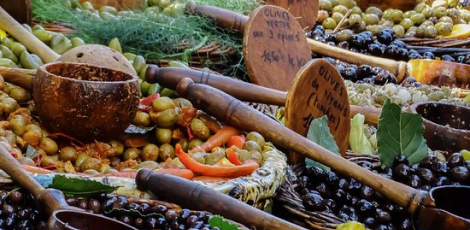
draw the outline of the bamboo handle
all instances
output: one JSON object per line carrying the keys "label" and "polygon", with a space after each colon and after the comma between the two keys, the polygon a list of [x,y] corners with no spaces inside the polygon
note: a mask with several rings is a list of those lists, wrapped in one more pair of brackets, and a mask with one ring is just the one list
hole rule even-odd
{"label": "bamboo handle", "polygon": [[37,38],[31,33],[29,32],[20,24],[7,13],[4,9],[0,7],[0,28],[6,31],[25,46],[31,52],[38,55],[44,62],[49,63],[57,60],[60,56],[56,53],[44,43]]}
{"label": "bamboo handle", "polygon": [[186,12],[196,14],[213,18],[218,26],[227,29],[232,29],[243,32],[248,21],[248,17],[244,15],[217,7],[202,5],[200,6],[193,2],[189,2],[186,7]]}
{"label": "bamboo handle", "polygon": [[216,89],[206,85],[196,84],[188,78],[184,78],[177,86],[177,91],[179,95],[188,99],[198,108],[202,108],[211,115],[242,130],[249,131],[256,131],[275,144],[289,149],[311,158],[332,168],[345,175],[352,177],[365,184],[405,207],[414,213],[425,194],[405,185],[383,177],[377,174],[371,172],[331,152],[267,117],[260,112],[246,105],[240,101]]}
{"label": "bamboo handle", "polygon": [[304,230],[306,229],[268,214],[236,199],[224,194],[192,181],[171,175],[163,174],[156,174],[147,169],[142,169],[137,173],[136,180],[136,184],[138,189],[143,191],[148,190],[158,197],[191,209],[198,210],[205,210],[215,214],[222,215],[229,219],[245,225],[249,227],[253,226],[257,229],[284,230]]}
{"label": "bamboo handle", "polygon": [[[282,91],[272,89],[245,82],[226,76],[218,75],[200,71],[194,70],[171,67],[160,68],[155,65],[149,65],[146,72],[146,81],[150,83],[157,83],[166,88],[175,89],[179,81],[186,77],[188,77],[196,83],[208,85],[218,89],[238,99],[243,101],[261,103],[273,105],[284,106],[287,98],[287,93]],[[364,115],[367,124],[377,125],[381,110],[381,109],[373,107],[365,107],[350,105],[351,117],[358,113],[360,113]]]}
{"label": "bamboo handle", "polygon": [[16,68],[0,67],[0,75],[2,75],[5,81],[21,87],[29,91],[30,92],[32,92],[34,75],[35,75],[37,71],[35,70],[31,70]]}
{"label": "bamboo handle", "polygon": [[337,59],[353,64],[360,65],[365,64],[380,67],[389,71],[397,77],[397,81],[400,82],[406,77],[407,73],[407,63],[402,61],[395,61],[390,59],[380,58],[349,51],[338,47],[328,45],[308,38],[307,41],[312,51],[319,54]]}

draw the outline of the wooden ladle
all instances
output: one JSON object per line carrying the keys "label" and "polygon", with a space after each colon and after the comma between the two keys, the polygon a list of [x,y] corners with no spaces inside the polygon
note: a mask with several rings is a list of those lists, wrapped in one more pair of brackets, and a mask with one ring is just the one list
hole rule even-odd
{"label": "wooden ladle", "polygon": [[62,192],[55,189],[45,189],[25,171],[21,165],[11,154],[12,149],[7,140],[3,138],[0,141],[0,168],[4,171],[17,183],[33,195],[44,212],[48,216],[50,216],[48,224],[49,229],[74,230],[99,230],[103,229],[124,230],[136,230],[136,229],[128,225],[113,219],[100,215],[85,212],[85,210],[70,206],[67,203]]}
{"label": "wooden ladle", "polygon": [[470,226],[468,207],[470,207],[469,187],[454,187],[450,186],[435,188],[430,193],[415,189],[395,181],[383,177],[357,165],[331,152],[298,134],[227,94],[209,86],[195,83],[190,78],[184,78],[177,86],[177,93],[191,101],[195,107],[202,108],[211,115],[242,130],[249,131],[256,131],[275,144],[284,147],[311,158],[334,169],[344,175],[354,178],[360,182],[374,189],[398,204],[406,208],[417,218],[418,224],[427,230],[440,230],[444,229],[461,230],[468,230]]}
{"label": "wooden ladle", "polygon": [[[287,96],[287,92],[285,92],[249,83],[226,76],[195,70],[172,67],[159,67],[155,65],[149,65],[146,72],[146,81],[150,83],[158,83],[166,88],[175,89],[179,81],[185,77],[191,78],[196,83],[209,85],[233,96],[234,97],[243,101],[261,103],[281,106],[285,106]],[[358,113],[360,113],[364,115],[368,124],[377,125],[381,110],[380,108],[350,105],[350,115],[353,116]]]}
{"label": "wooden ladle", "polygon": [[[464,88],[470,85],[470,65],[445,61],[417,59],[406,62],[376,57],[353,52],[337,47],[332,46],[307,38],[308,45],[313,52],[326,56],[332,57],[346,62],[359,65],[364,64],[380,67],[389,71],[397,77],[397,81],[400,82],[409,76],[413,76],[418,81],[422,83],[443,86],[455,86]],[[233,12],[221,9],[211,6],[199,6],[191,2],[187,7],[187,12],[195,13],[213,18],[218,26],[226,28],[235,29],[243,32],[249,20],[249,17]]]}

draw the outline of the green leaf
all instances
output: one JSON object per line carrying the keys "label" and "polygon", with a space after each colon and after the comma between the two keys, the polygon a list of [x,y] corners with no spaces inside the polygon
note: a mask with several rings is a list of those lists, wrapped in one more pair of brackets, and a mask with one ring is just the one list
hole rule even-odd
{"label": "green leaf", "polygon": [[109,214],[115,216],[119,216],[125,214],[130,215],[128,216],[135,217],[146,218],[151,217],[160,218],[160,217],[164,218],[164,216],[155,212],[147,214],[143,214],[137,210],[131,209],[132,210],[122,209],[113,209],[103,212],[108,215]]}
{"label": "green leaf", "polygon": [[[334,153],[339,154],[339,149],[332,135],[328,126],[328,119],[326,115],[320,118],[312,120],[309,127],[307,134],[307,139],[317,144]],[[306,157],[306,168],[318,167],[325,171],[329,171],[330,168],[320,163],[314,161]]]}
{"label": "green leaf", "polygon": [[388,98],[383,107],[378,124],[377,137],[377,143],[378,151],[382,165],[390,167],[393,163],[394,158],[399,155],[402,154],[406,155],[410,164],[416,164],[426,156],[428,149],[423,134],[423,121],[421,116],[417,114],[406,113],[402,112],[400,106],[393,103],[392,104]]}
{"label": "green leaf", "polygon": [[57,175],[52,179],[52,184],[48,187],[60,190],[68,196],[88,197],[92,197],[92,196],[102,192],[111,193],[118,189],[120,187],[109,186],[96,181],[86,179],[76,178],[71,178],[61,175]]}
{"label": "green leaf", "polygon": [[232,223],[225,219],[221,216],[217,215],[214,215],[210,217],[209,221],[208,221],[211,228],[217,227],[221,230],[241,230],[236,224]]}

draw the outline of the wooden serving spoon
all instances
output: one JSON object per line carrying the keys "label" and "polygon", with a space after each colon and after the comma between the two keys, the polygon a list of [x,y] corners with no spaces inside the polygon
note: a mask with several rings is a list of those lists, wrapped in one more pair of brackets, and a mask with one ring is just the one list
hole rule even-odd
{"label": "wooden serving spoon", "polygon": [[331,152],[271,119],[261,113],[229,95],[209,86],[195,83],[190,78],[184,78],[177,86],[177,93],[191,101],[195,107],[202,108],[214,117],[245,131],[256,131],[275,144],[302,154],[330,167],[342,174],[353,178],[370,187],[409,210],[417,219],[418,225],[427,230],[440,230],[444,229],[465,230],[470,229],[470,214],[467,210],[470,206],[469,187],[464,186],[458,187],[449,186],[436,188],[429,193],[415,189],[395,181],[383,177],[357,165]]}
{"label": "wooden serving spoon", "polygon": [[205,210],[215,214],[222,215],[227,218],[250,227],[254,227],[257,229],[282,230],[306,230],[306,229],[271,215],[225,194],[216,191],[210,188],[189,180],[170,175],[156,174],[147,169],[142,169],[138,171],[135,181],[137,188],[142,191],[148,190],[158,197],[191,209],[198,210]]}
{"label": "wooden serving spoon", "polygon": [[12,149],[7,140],[1,137],[0,142],[0,169],[4,171],[17,183],[33,195],[47,216],[50,216],[48,224],[49,229],[78,230],[98,230],[102,229],[125,230],[136,230],[135,228],[116,220],[100,215],[89,213],[84,210],[68,205],[62,192],[55,189],[45,189],[27,173],[15,158],[14,159],[11,153]]}
{"label": "wooden serving spoon", "polygon": [[[400,82],[409,76],[413,76],[418,82],[441,86],[455,86],[464,88],[470,85],[470,65],[445,61],[417,59],[406,62],[376,57],[353,52],[337,47],[332,46],[307,38],[308,45],[313,52],[326,56],[332,57],[349,63],[358,65],[365,64],[380,67],[389,71],[397,77],[397,81]],[[227,10],[220,10],[219,8],[211,6],[199,6],[190,3],[186,11],[210,17],[214,19],[218,26],[235,29],[243,32],[246,25],[249,21],[249,17],[233,12],[227,13]]]}

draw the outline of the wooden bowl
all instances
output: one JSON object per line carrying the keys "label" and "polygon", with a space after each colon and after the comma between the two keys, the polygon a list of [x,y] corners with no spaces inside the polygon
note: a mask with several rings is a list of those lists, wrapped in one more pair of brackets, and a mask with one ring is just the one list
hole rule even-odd
{"label": "wooden bowl", "polygon": [[470,149],[470,108],[451,104],[434,102],[423,102],[421,103],[416,103],[410,106],[410,110],[412,113],[419,114],[423,117],[423,122],[425,127],[424,132],[424,136],[427,141],[428,147],[434,150],[442,150],[447,151],[450,153],[457,152],[463,149]]}
{"label": "wooden bowl", "polygon": [[33,81],[33,97],[41,123],[51,132],[61,132],[84,141],[103,140],[110,140],[122,134],[134,118],[139,104],[140,90],[138,77],[119,71],[87,64],[56,62],[40,66]]}

